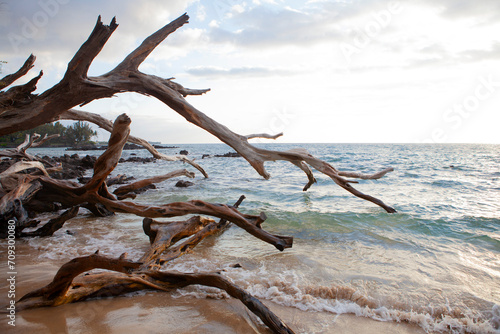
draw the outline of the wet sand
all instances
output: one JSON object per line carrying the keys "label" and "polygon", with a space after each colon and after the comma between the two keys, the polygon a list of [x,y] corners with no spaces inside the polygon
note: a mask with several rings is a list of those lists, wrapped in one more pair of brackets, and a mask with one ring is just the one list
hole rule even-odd
{"label": "wet sand", "polygon": [[[240,301],[233,299],[202,299],[188,296],[176,297],[175,293],[147,292],[106,299],[94,300],[56,307],[21,311],[16,313],[16,327],[9,326],[7,317],[3,313],[0,325],[0,333],[49,333],[53,334],[66,333],[153,333],[271,333]],[[306,312],[295,308],[283,306],[264,300],[262,301],[297,333],[366,333],[375,334],[379,333],[420,334],[425,332],[420,327],[403,323],[381,322],[352,315],[339,315],[323,312]],[[18,299],[24,294],[49,282],[58,268],[58,264],[49,262],[33,263],[25,253],[19,261],[27,264],[18,267],[18,280],[16,286],[16,298]],[[7,294],[7,287],[3,284],[0,290],[0,305],[6,305],[8,301]],[[6,268],[3,260],[0,268],[5,274]]]}
{"label": "wet sand", "polygon": [[[127,296],[104,300],[96,300],[60,306],[56,308],[47,308],[18,312],[15,328],[6,325],[5,320],[0,327],[10,333],[147,333],[272,333],[238,301],[233,299],[222,300],[198,299],[192,297],[172,298],[168,293],[149,293],[145,295]],[[424,333],[424,331],[414,326],[389,322],[382,322],[350,315],[337,315],[315,312],[306,312],[293,308],[288,308],[264,301],[267,306],[272,310],[297,333],[374,333],[388,333],[411,334]]]}

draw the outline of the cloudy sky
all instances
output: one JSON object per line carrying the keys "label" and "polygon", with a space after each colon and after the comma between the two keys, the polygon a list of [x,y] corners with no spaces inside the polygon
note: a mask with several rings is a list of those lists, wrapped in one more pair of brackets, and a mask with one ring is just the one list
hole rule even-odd
{"label": "cloudy sky", "polygon": [[[108,72],[149,35],[185,12],[190,16],[190,22],[165,40],[139,69],[163,77],[175,77],[176,81],[189,88],[212,88],[206,95],[187,97],[191,103],[206,114],[240,134],[285,132],[279,142],[443,142],[500,143],[500,0],[426,0],[404,1],[352,0],[331,1],[231,0],[166,0],[81,1],[73,0],[0,0],[0,60],[8,62],[2,64],[2,76],[18,69],[31,52],[37,56],[36,66],[26,80],[44,70],[37,92],[43,92],[61,79],[71,58],[91,32],[99,14],[107,24],[115,15],[119,26],[91,67],[90,75],[98,75]],[[191,124],[154,98],[127,93],[110,99],[95,101],[81,108],[112,119],[125,111],[132,119],[132,134],[162,143],[186,143],[217,142],[216,138]]]}

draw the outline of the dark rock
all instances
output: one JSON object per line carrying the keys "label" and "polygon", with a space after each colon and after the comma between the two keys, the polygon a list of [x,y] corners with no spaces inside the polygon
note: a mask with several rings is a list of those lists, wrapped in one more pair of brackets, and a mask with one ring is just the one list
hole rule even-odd
{"label": "dark rock", "polygon": [[203,159],[207,157],[212,157],[208,154],[203,154],[202,156],[202,160]]}
{"label": "dark rock", "polygon": [[144,149],[142,148],[144,147],[135,144],[127,143],[126,143],[123,148],[125,150]]}
{"label": "dark rock", "polygon": [[168,146],[156,145],[156,144],[152,146],[156,149],[172,149],[177,148],[179,147],[173,146]]}
{"label": "dark rock", "polygon": [[155,158],[151,157],[147,158],[135,157],[130,157],[126,160],[122,158],[119,162],[121,163],[124,162],[140,162],[145,163],[154,162]]}
{"label": "dark rock", "polygon": [[188,187],[194,185],[194,183],[189,181],[179,180],[175,185],[175,187]]}
{"label": "dark rock", "polygon": [[66,148],[66,151],[81,151],[98,150],[104,150],[108,147],[106,146],[98,146],[94,144],[88,144],[84,145],[71,147]]}
{"label": "dark rock", "polygon": [[[45,156],[42,158],[45,166],[47,168],[62,164],[62,171],[51,173],[51,177],[55,179],[78,179],[80,183],[86,184],[90,178],[84,176],[86,171],[94,168],[94,166],[98,158],[95,156],[87,155],[81,159],[78,154],[71,154],[73,155],[64,154],[63,156],[57,157],[51,157]],[[125,160],[122,157],[119,162],[139,162],[144,163],[155,162],[155,158],[151,157],[147,158],[141,158],[135,156]],[[0,159],[0,173],[7,169],[20,159]],[[39,169],[29,169],[22,172],[25,173],[33,173],[36,175],[40,173]]]}
{"label": "dark rock", "polygon": [[[87,144],[89,145],[84,145],[66,148],[67,151],[78,151],[97,150],[105,150],[108,148],[107,145],[101,145],[101,146],[93,144]],[[124,150],[146,149],[144,147],[139,145],[128,143],[126,143],[123,148],[123,150]],[[159,149],[168,149],[179,148],[174,146],[169,146],[153,145],[154,148]]]}
{"label": "dark rock", "polygon": [[178,153],[181,155],[188,155],[188,151],[186,150],[182,150]]}
{"label": "dark rock", "polygon": [[215,155],[215,157],[241,157],[241,155],[239,153],[235,152],[229,152],[227,153],[226,153],[222,155]]}
{"label": "dark rock", "polygon": [[56,164],[56,162],[53,157],[45,156],[44,156],[41,158],[45,161],[46,161],[51,164],[54,165]]}
{"label": "dark rock", "polygon": [[97,161],[97,157],[93,156],[86,155],[81,161],[81,166],[88,169],[92,169],[93,168],[96,161]]}

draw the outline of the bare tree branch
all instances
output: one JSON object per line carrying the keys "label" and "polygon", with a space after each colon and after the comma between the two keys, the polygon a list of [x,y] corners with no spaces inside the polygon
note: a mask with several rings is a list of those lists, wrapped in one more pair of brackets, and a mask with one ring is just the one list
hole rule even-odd
{"label": "bare tree branch", "polygon": [[[79,104],[83,105],[93,100],[112,96],[117,93],[131,91],[156,97],[190,122],[206,130],[234,149],[249,162],[256,171],[267,180],[270,176],[264,168],[264,162],[280,160],[289,161],[303,170],[308,175],[308,182],[304,189],[308,188],[314,183],[311,169],[305,167],[304,163],[329,176],[337,184],[354,195],[379,205],[388,212],[396,212],[393,208],[387,205],[380,200],[356,190],[342,175],[352,176],[353,174],[342,174],[329,164],[311,155],[302,149],[283,152],[261,149],[249,144],[247,137],[235,133],[198,110],[183,98],[190,94],[201,94],[209,90],[189,90],[169,79],[163,79],[153,75],[148,75],[139,71],[138,67],[154,49],[170,34],[189,21],[186,13],[150,36],[135,50],[128,55],[117,67],[106,74],[96,77],[87,77],[87,71],[93,59],[99,52],[117,26],[114,18],[109,26],[104,26],[99,18],[93,32],[71,61],[63,80],[52,88],[33,99],[29,106],[29,111],[23,109],[28,106],[21,106],[11,109],[7,108],[0,117],[0,135],[21,129],[25,129],[57,119],[64,112]],[[71,90],[66,88],[72,86]]]}
{"label": "bare tree branch", "polygon": [[268,134],[264,133],[256,134],[252,134],[244,136],[247,140],[257,138],[275,139],[279,138],[279,137],[283,136],[283,132],[273,135]]}
{"label": "bare tree branch", "polygon": [[[61,267],[51,282],[42,288],[33,291],[23,296],[18,302],[18,310],[47,306],[56,306],[86,299],[98,295],[116,296],[127,292],[151,289],[166,291],[195,284],[218,288],[225,291],[232,297],[240,300],[245,306],[262,320],[274,333],[287,334],[294,334],[293,330],[289,327],[267,307],[257,299],[217,273],[204,273],[188,274],[176,272],[163,272],[147,270],[139,270],[141,263],[127,260],[124,254],[117,259],[101,256],[97,252],[92,255],[75,258]],[[105,269],[113,271],[102,273],[86,275],[77,280],[77,276],[93,269]],[[116,273],[124,273],[120,275]]]}
{"label": "bare tree branch", "polygon": [[[90,122],[109,132],[112,131],[113,124],[112,122],[97,114],[89,112],[74,109],[70,109],[62,113],[58,118],[59,119],[82,121]],[[183,155],[169,156],[159,152],[147,141],[141,138],[130,136],[129,135],[128,142],[144,147],[152,154],[154,158],[167,161],[183,161],[198,169],[207,179],[208,175],[203,168],[192,160]]]}
{"label": "bare tree branch", "polygon": [[36,58],[32,53],[18,71],[12,74],[6,76],[0,80],[0,90],[1,90],[10,85],[18,79],[25,75],[34,67],[34,63],[36,59]]}
{"label": "bare tree branch", "polygon": [[152,184],[159,183],[171,178],[180,176],[184,176],[194,178],[194,173],[190,172],[185,169],[181,170],[177,170],[166,174],[153,177],[145,179],[126,185],[117,188],[113,193],[118,196],[122,196],[128,193],[138,189],[146,187]]}

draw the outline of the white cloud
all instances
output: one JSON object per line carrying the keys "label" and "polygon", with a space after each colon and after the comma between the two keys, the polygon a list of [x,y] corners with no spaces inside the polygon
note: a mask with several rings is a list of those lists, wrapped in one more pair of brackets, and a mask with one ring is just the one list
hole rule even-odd
{"label": "white cloud", "polygon": [[219,26],[219,24],[217,20],[211,20],[209,24],[209,27],[212,28],[218,28]]}
{"label": "white cloud", "polygon": [[271,76],[285,76],[294,74],[292,71],[285,69],[272,68],[260,67],[240,67],[226,68],[211,66],[204,67],[200,66],[187,69],[187,73],[192,75],[199,76],[209,77],[213,79],[219,78],[236,77],[240,78],[245,77],[261,77],[263,78]]}
{"label": "white cloud", "polygon": [[[500,142],[487,120],[498,120],[500,89],[467,118],[463,118],[463,127],[452,132],[443,121],[443,115],[450,106],[460,102],[474,90],[479,78],[489,73],[500,82],[500,38],[497,33],[500,26],[500,2],[492,0],[478,2],[421,0],[414,2],[400,2],[402,11],[390,12],[389,2],[370,0],[361,2],[307,1],[170,1],[151,0],[111,2],[73,1],[59,7],[54,15],[47,15],[48,21],[30,30],[29,22],[42,10],[38,1],[9,1],[0,8],[0,20],[8,11],[9,25],[0,25],[0,43],[7,46],[0,49],[0,59],[9,61],[2,67],[3,73],[14,72],[33,51],[38,57],[33,76],[43,67],[45,74],[39,85],[40,90],[48,88],[64,74],[68,62],[92,30],[98,15],[107,23],[116,15],[119,26],[93,64],[91,74],[106,73],[149,35],[187,10],[192,16],[189,23],[170,36],[148,58],[140,70],[164,77],[176,76],[178,82],[189,88],[213,88],[209,94],[198,97],[190,97],[190,101],[202,111],[242,134],[269,128],[276,111],[286,110],[296,114],[294,121],[286,125],[284,141],[353,141],[360,142],[383,141],[403,142],[424,140],[436,127],[447,130],[449,140],[462,141],[486,140]],[[161,103],[150,98],[129,110],[136,125],[135,130],[145,137],[155,134],[153,140],[171,142],[215,140],[200,130],[195,130],[182,119]],[[125,97],[120,95],[110,101],[92,103],[85,107],[101,112],[116,109],[116,102]],[[25,38],[16,50],[9,41],[8,35],[16,34]],[[351,45],[356,51],[347,56],[341,45]],[[170,131],[156,130],[159,122]],[[141,108],[148,108],[147,118]]]}
{"label": "white cloud", "polygon": [[231,10],[233,15],[236,14],[240,14],[244,12],[245,12],[245,3],[240,3],[242,4],[237,4],[233,6],[232,6]]}

